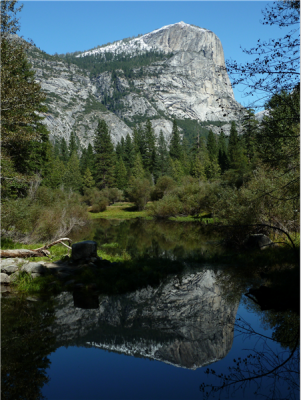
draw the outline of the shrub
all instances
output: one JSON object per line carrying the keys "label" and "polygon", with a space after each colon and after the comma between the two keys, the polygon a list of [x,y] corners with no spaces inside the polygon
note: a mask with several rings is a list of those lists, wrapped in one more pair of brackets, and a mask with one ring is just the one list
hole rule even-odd
{"label": "shrub", "polygon": [[154,201],[161,199],[166,194],[171,192],[177,185],[173,178],[172,178],[168,176],[163,176],[158,179],[158,180],[151,194],[151,199]]}
{"label": "shrub", "polygon": [[149,208],[149,212],[151,216],[158,218],[165,218],[174,217],[182,213],[182,205],[178,197],[174,194],[168,194],[158,201],[151,204]]}
{"label": "shrub", "polygon": [[4,201],[2,205],[2,236],[11,238],[19,241],[23,243],[34,243],[42,241],[54,240],[60,237],[63,237],[69,234],[71,230],[77,226],[83,226],[88,220],[88,215],[86,210],[86,206],[82,204],[80,196],[70,191],[68,192],[58,189],[52,189],[44,187],[40,187],[36,192],[34,197],[21,198],[14,200]]}
{"label": "shrub", "polygon": [[130,185],[126,192],[128,197],[130,201],[134,202],[135,205],[139,211],[143,210],[145,207],[150,198],[151,189],[151,185],[148,179],[131,178]]}
{"label": "shrub", "polygon": [[103,198],[98,201],[98,202],[93,204],[91,210],[90,208],[90,212],[95,213],[97,213],[105,211],[109,203],[108,199],[104,198]]}

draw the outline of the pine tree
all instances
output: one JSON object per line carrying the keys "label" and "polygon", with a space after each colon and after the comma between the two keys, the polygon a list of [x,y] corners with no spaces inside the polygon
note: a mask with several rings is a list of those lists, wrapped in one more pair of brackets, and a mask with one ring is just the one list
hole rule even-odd
{"label": "pine tree", "polygon": [[114,172],[115,158],[114,149],[108,129],[106,122],[104,120],[100,120],[95,134],[94,146],[95,158],[95,178],[97,186],[101,189],[108,187],[113,187],[114,183]]}
{"label": "pine tree", "polygon": [[[26,190],[30,176],[36,172],[44,161],[44,157],[47,152],[48,133],[42,122],[42,113],[47,112],[47,107],[43,104],[45,97],[40,85],[35,80],[35,75],[27,59],[26,50],[30,47],[25,41],[11,36],[20,29],[16,15],[22,7],[16,8],[16,1],[7,0],[1,2],[1,110],[2,172],[1,181],[6,187],[10,187],[14,190]],[[36,154],[31,155],[30,150]],[[1,196],[8,194],[9,190]]]}
{"label": "pine tree", "polygon": [[152,165],[153,157],[153,153],[155,149],[155,135],[150,120],[148,119],[143,133],[144,143],[145,141],[142,157],[143,161],[144,169],[150,172],[151,173],[153,173],[153,163]]}
{"label": "pine tree", "polygon": [[209,132],[207,140],[207,148],[210,161],[212,161],[216,158],[218,154],[217,147],[216,139],[211,129]]}
{"label": "pine tree", "polygon": [[83,190],[93,188],[95,184],[95,182],[93,178],[92,174],[89,168],[88,167],[83,175],[83,179],[82,182]]}
{"label": "pine tree", "polygon": [[205,165],[205,170],[206,178],[211,181],[213,180],[220,179],[221,169],[217,160],[217,158],[215,158],[211,161],[210,159]]}
{"label": "pine tree", "polygon": [[218,162],[221,169],[221,173],[224,173],[228,168],[229,170],[229,161],[227,152],[227,148],[226,137],[223,131],[224,130],[222,130],[219,136],[218,143]]}
{"label": "pine tree", "polygon": [[145,172],[143,166],[142,158],[140,152],[136,154],[136,159],[135,157],[134,165],[132,169],[131,173],[134,178],[141,179],[144,177]]}
{"label": "pine tree", "polygon": [[169,167],[169,163],[168,160],[169,156],[166,141],[162,130],[160,130],[160,132],[158,140],[158,146],[157,150],[159,167],[160,172],[160,176],[167,175]]}
{"label": "pine tree", "polygon": [[246,155],[248,159],[249,163],[253,163],[254,160],[255,162],[256,154],[256,137],[258,130],[258,122],[255,118],[255,114],[253,109],[249,109],[251,110],[247,110],[247,112],[243,119],[243,139],[246,152]]}
{"label": "pine tree", "polygon": [[63,162],[58,158],[60,157],[53,157],[49,162],[45,164],[45,171],[47,171],[44,178],[42,182],[42,185],[50,188],[55,189],[59,188],[63,183],[63,178],[65,174],[65,166]]}
{"label": "pine tree", "polygon": [[171,158],[175,160],[180,160],[182,156],[182,150],[181,141],[176,120],[173,121],[173,126],[172,131],[170,145],[169,153]]}
{"label": "pine tree", "polygon": [[239,167],[243,153],[242,155],[242,148],[240,139],[237,131],[235,122],[232,121],[231,126],[229,139],[228,152],[230,167],[233,169],[239,169]]}
{"label": "pine tree", "polygon": [[133,143],[129,134],[127,134],[125,141],[124,151],[124,155],[123,158],[126,168],[129,169],[133,167],[135,156],[135,151]]}
{"label": "pine tree", "polygon": [[180,183],[181,179],[183,178],[185,174],[181,163],[180,160],[176,159],[171,159],[172,172],[171,177],[178,183]]}
{"label": "pine tree", "polygon": [[70,157],[72,153],[75,152],[77,153],[78,149],[77,141],[76,140],[76,136],[74,132],[72,131],[70,136],[68,150]]}
{"label": "pine tree", "polygon": [[73,191],[78,192],[81,190],[82,186],[82,176],[80,170],[79,160],[76,152],[74,151],[71,155],[69,160],[66,166],[66,169],[63,178],[64,187],[68,189],[72,189]]}
{"label": "pine tree", "polygon": [[191,174],[192,176],[201,181],[205,181],[206,179],[206,174],[204,165],[201,162],[199,157],[196,157],[193,163],[192,162]]}
{"label": "pine tree", "polygon": [[93,176],[94,174],[94,155],[92,146],[89,142],[88,148],[87,149],[83,148],[82,151],[82,153],[80,159],[80,167],[83,175],[88,167]]}
{"label": "pine tree", "polygon": [[187,139],[184,136],[182,146],[182,165],[185,175],[189,175],[190,174],[191,162],[191,157],[190,153]]}
{"label": "pine tree", "polygon": [[127,175],[127,170],[124,163],[122,158],[120,156],[116,165],[115,174],[115,179],[116,185],[118,189],[123,190],[127,187],[127,180],[128,182]]}
{"label": "pine tree", "polygon": [[68,148],[67,143],[64,137],[61,138],[60,147],[60,159],[65,163],[67,163],[71,154],[69,154],[69,152]]}

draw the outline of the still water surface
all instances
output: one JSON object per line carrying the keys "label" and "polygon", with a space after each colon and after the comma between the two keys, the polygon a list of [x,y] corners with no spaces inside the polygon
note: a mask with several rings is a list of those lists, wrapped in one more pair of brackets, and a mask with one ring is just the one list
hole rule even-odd
{"label": "still water surface", "polygon": [[[116,296],[99,296],[91,302],[93,308],[88,309],[75,298],[72,293],[64,292],[50,302],[9,299],[2,299],[2,315],[6,323],[2,330],[2,342],[5,349],[2,359],[2,398],[15,399],[35,399],[64,400],[125,399],[178,400],[202,399],[201,384],[221,386],[225,382],[232,382],[229,393],[224,388],[213,398],[227,398],[228,393],[235,399],[255,399],[259,398],[280,399],[299,398],[299,346],[295,346],[294,338],[299,325],[299,316],[289,311],[279,313],[270,310],[264,311],[243,293],[251,282],[236,282],[230,268],[197,265],[188,262],[182,275],[170,276],[156,287],[147,287],[134,292]],[[204,238],[196,224],[182,223],[155,224],[151,221],[132,221],[114,222],[102,221],[89,232],[84,233],[84,238],[98,241],[98,245],[118,254],[126,252],[133,257],[144,256],[177,259],[196,256],[205,252],[217,251],[216,242],[211,238]],[[212,370],[218,374],[223,373],[229,380],[216,378]],[[239,358],[246,359],[246,363],[239,364]]]}

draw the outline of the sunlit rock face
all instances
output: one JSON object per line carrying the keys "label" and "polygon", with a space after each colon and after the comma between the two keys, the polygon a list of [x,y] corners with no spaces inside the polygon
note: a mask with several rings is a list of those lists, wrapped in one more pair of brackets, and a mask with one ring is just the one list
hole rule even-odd
{"label": "sunlit rock face", "polygon": [[[203,121],[223,121],[238,120],[242,106],[235,101],[230,81],[225,68],[224,55],[222,45],[218,37],[211,31],[181,22],[161,28],[126,43],[121,42],[85,53],[81,56],[110,51],[132,54],[138,50],[146,52],[150,50],[155,50],[173,54],[173,56],[165,61],[155,63],[145,68],[143,77],[134,79],[134,87],[140,90],[140,95],[135,97],[135,101],[126,97],[121,100],[124,107],[120,115],[131,120],[135,114],[141,114],[143,104],[143,114],[149,117],[158,116],[160,110],[167,116],[182,119],[188,118]],[[95,81],[98,93],[102,96],[112,89],[108,79],[108,73],[104,72]],[[130,85],[125,78],[121,77],[118,82],[121,90],[125,90]]]}
{"label": "sunlit rock face", "polygon": [[69,293],[61,294],[58,298],[59,303],[56,313],[56,321],[51,329],[56,333],[58,346],[66,345],[92,346],[140,357],[146,357],[186,368],[195,369],[225,357],[231,348],[233,340],[233,330],[238,304],[227,304],[223,298],[216,280],[216,273],[210,270],[186,275],[181,279],[174,277],[167,283],[163,283],[157,288],[148,287],[135,292],[120,296],[100,297],[98,309],[86,310],[74,307],[73,298]]}
{"label": "sunlit rock face", "polygon": [[[166,139],[170,141],[172,118],[191,119],[199,121],[220,121],[225,122],[241,119],[241,105],[235,101],[230,81],[225,66],[223,49],[220,40],[212,31],[180,22],[156,30],[140,37],[130,40],[122,41],[83,53],[77,57],[84,57],[92,54],[121,53],[133,56],[153,51],[164,53],[169,56],[142,68],[133,68],[129,79],[122,69],[116,69],[114,79],[111,71],[104,72],[92,78],[88,72],[79,68],[74,64],[68,64],[64,59],[55,61],[36,48],[31,52],[30,59],[38,81],[47,96],[48,113],[45,114],[45,122],[53,138],[63,137],[68,141],[73,130],[83,147],[87,147],[89,143],[93,143],[98,119],[104,119],[108,125],[112,139],[115,144],[128,134],[132,137],[133,129],[132,123],[142,122],[149,118],[158,136],[161,129]],[[108,111],[102,103],[106,97],[113,98],[118,91],[114,112]]]}

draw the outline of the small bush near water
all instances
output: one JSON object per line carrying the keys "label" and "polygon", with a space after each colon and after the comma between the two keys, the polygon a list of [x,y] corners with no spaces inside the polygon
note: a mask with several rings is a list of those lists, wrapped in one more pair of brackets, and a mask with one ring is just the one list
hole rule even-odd
{"label": "small bush near water", "polygon": [[15,200],[10,199],[2,202],[2,238],[10,238],[14,241],[18,241],[22,243],[33,243],[50,241],[58,238],[67,236],[74,228],[83,226],[88,220],[88,214],[86,210],[86,206],[81,202],[81,197],[78,193],[69,192],[59,189],[52,189],[44,187],[39,187],[34,194],[24,198],[18,198]]}

